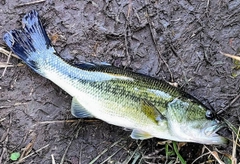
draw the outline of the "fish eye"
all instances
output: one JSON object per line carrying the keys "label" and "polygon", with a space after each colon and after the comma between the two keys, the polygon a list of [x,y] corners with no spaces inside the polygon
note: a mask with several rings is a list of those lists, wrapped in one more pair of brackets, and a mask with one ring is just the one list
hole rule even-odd
{"label": "fish eye", "polygon": [[209,110],[207,110],[206,113],[206,118],[209,119],[213,119],[215,115],[213,111]]}

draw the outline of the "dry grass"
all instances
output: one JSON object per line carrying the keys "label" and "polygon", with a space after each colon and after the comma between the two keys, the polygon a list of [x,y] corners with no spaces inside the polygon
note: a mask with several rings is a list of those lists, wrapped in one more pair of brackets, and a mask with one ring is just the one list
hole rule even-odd
{"label": "dry grass", "polygon": [[240,61],[240,56],[235,56],[237,55],[228,54],[223,52],[219,52],[222,54],[233,59]]}
{"label": "dry grass", "polygon": [[4,62],[0,62],[0,68],[3,68],[4,69],[1,76],[0,75],[0,79],[3,78],[6,72],[8,67],[14,67],[14,65],[10,63],[11,56],[12,57],[14,57],[19,59],[19,57],[14,54],[10,51],[7,51],[5,48],[1,47],[0,48],[0,53],[1,53],[7,56],[7,60]]}

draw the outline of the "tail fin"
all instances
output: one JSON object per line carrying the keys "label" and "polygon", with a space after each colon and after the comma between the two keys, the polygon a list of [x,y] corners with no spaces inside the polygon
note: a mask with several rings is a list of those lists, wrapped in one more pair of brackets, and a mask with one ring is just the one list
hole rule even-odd
{"label": "tail fin", "polygon": [[53,54],[55,51],[51,45],[50,39],[48,37],[39,19],[37,11],[33,10],[32,10],[23,17],[22,22],[23,26],[23,30],[13,30],[5,34],[3,39],[10,49],[17,55],[29,66],[34,70],[38,72],[37,69],[38,69],[37,62],[39,58],[46,58],[49,53]]}

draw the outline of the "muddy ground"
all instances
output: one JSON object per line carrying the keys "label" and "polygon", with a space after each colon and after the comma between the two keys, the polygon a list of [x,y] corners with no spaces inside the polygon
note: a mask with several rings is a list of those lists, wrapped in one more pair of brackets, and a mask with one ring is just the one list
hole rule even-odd
{"label": "muddy ground", "polygon": [[[136,1],[132,0],[78,1],[54,1],[48,0],[44,1],[8,1],[2,0],[0,4],[0,46],[8,50],[2,40],[2,35],[11,29],[21,28],[21,19],[25,13],[34,8],[38,11],[45,28],[60,56],[69,62],[89,61],[100,62],[106,62],[119,67],[128,67],[138,72],[171,82],[175,82],[181,87],[196,97],[205,104],[212,107],[218,112],[225,108],[227,108],[220,114],[238,128],[240,123],[240,99],[231,104],[229,103],[239,95],[240,87],[240,74],[233,60],[222,55],[220,51],[236,55],[240,49],[240,1],[218,0],[214,1],[160,0],[154,0]],[[12,152],[21,152],[24,163],[65,163],[73,164],[94,162],[99,163],[103,162],[110,163],[170,163],[176,161],[176,155],[166,156],[164,140],[156,139],[151,139],[140,142],[133,140],[129,137],[131,132],[119,127],[113,126],[98,120],[80,120],[74,119],[70,112],[71,97],[57,86],[34,72],[24,64],[12,57],[9,62],[15,67],[8,68],[5,74],[1,79],[0,84],[0,163],[12,163],[9,157]],[[183,146],[179,145],[181,154],[188,164],[192,162],[201,155],[208,152],[203,145],[187,143]],[[228,146],[207,146],[211,150],[217,150],[222,161],[225,154],[231,154],[233,149],[231,141]],[[196,163],[205,162],[216,163],[215,158],[208,154],[199,159]],[[0,53],[0,62],[7,62],[7,57]],[[240,160],[239,146],[236,155]],[[170,142],[169,151],[173,150]],[[1,67],[0,74],[5,70]]]}

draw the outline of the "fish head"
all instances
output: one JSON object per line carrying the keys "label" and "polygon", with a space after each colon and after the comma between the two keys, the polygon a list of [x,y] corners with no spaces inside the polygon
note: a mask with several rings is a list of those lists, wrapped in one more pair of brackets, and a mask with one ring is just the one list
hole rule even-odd
{"label": "fish head", "polygon": [[198,103],[190,101],[184,101],[177,99],[174,100],[168,104],[167,115],[165,116],[167,116],[169,131],[173,137],[175,137],[177,141],[188,142],[194,142],[204,144],[226,144],[227,142],[226,138],[220,136],[217,132],[224,127],[226,127],[226,125],[217,120],[215,116],[213,116],[211,111],[206,109],[207,108]]}

